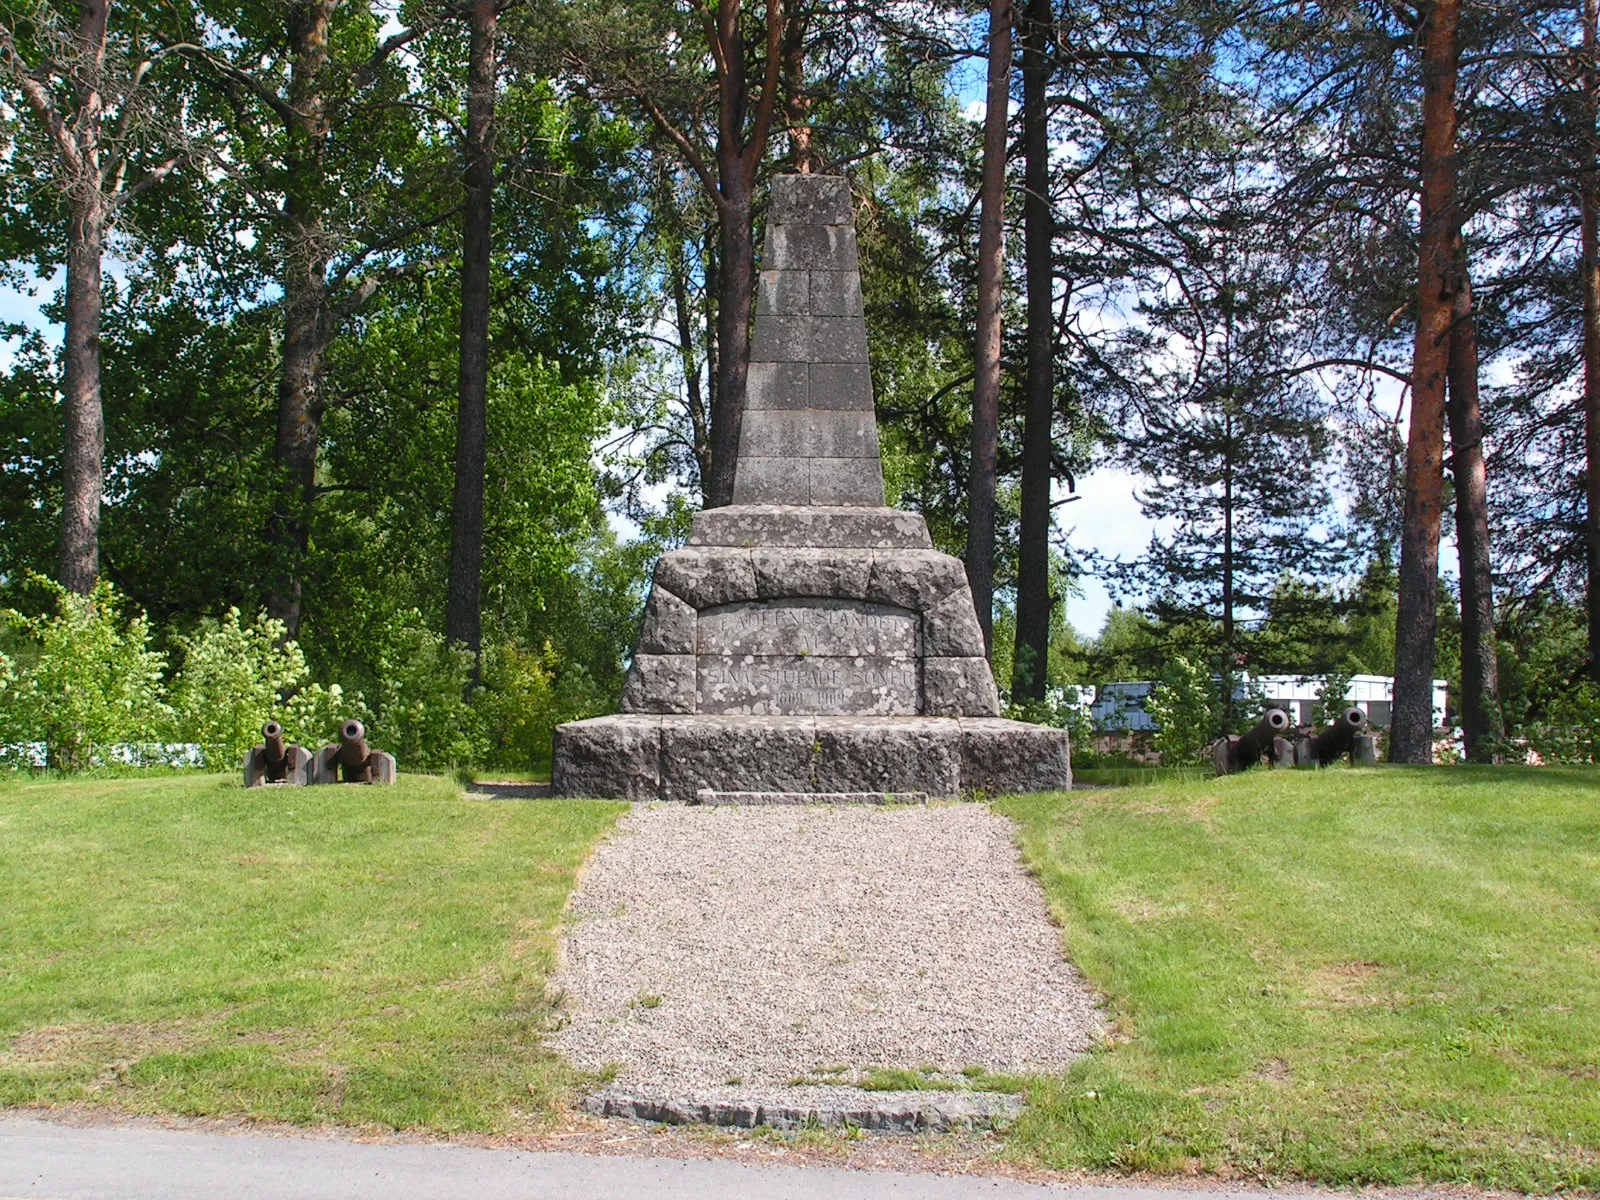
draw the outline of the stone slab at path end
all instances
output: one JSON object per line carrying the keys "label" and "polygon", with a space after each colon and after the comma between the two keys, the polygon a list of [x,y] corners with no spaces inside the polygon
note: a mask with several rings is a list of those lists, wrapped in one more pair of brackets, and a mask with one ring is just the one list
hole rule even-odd
{"label": "stone slab at path end", "polygon": [[702,792],[832,799],[921,792],[933,798],[1068,788],[1072,779],[1066,731],[999,719],[999,700],[962,562],[935,550],[922,516],[886,507],[849,188],[843,177],[794,175],[774,179],[731,506],[697,513],[688,545],[660,558],[618,715],[570,723],[554,731],[553,794],[694,802]]}

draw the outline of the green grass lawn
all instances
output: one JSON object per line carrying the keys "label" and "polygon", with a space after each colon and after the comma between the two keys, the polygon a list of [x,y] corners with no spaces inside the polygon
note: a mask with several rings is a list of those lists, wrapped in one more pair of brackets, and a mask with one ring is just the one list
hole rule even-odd
{"label": "green grass lawn", "polygon": [[504,1129],[552,1110],[570,1090],[571,1073],[538,1046],[538,1031],[550,1012],[545,980],[554,962],[554,933],[577,868],[624,806],[602,803],[465,801],[455,781],[412,775],[391,788],[329,787],[246,791],[230,778],[170,777],[69,782],[14,782],[0,786],[0,1105],[106,1102],[125,1109],[458,1130]]}
{"label": "green grass lawn", "polygon": [[[1028,1081],[1029,1108],[1004,1145],[1007,1153],[1051,1166],[1084,1170],[1206,1171],[1339,1182],[1459,1181],[1544,1191],[1600,1185],[1600,771],[1387,769],[1309,774],[1259,771],[1220,780],[1159,776],[1149,785],[1003,800],[1063,926],[1071,955],[1105,997],[1114,1037],[1064,1078]],[[218,776],[0,783],[0,1105],[100,1102],[125,1109],[454,1130],[516,1130],[560,1108],[577,1080],[539,1045],[557,924],[577,867],[623,807],[599,802],[465,801],[455,781],[409,776],[396,787],[247,791]]]}
{"label": "green grass lawn", "polygon": [[1106,996],[1115,1039],[1062,1079],[1039,1082],[1011,1141],[1012,1152],[1055,1166],[1086,1169],[1213,1170],[1344,1183],[1455,1181],[1538,1191],[1600,1187],[1600,773],[1573,769],[1386,769],[1309,774],[1257,772],[1221,779],[1005,800],[999,807],[1021,823],[1026,856],[1044,884],[1075,961]]}

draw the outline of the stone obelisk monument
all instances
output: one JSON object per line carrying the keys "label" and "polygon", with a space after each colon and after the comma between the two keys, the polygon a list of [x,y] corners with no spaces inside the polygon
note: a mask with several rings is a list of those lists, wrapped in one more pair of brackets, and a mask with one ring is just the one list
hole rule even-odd
{"label": "stone obelisk monument", "polygon": [[922,516],[885,507],[849,186],[842,177],[793,175],[774,180],[732,505],[697,514],[688,546],[661,557],[618,715],[565,724],[555,731],[553,787],[557,795],[709,802],[869,800],[912,794],[952,799],[965,793],[1064,789],[1071,781],[1066,732],[1002,719],[963,564],[934,550]]}

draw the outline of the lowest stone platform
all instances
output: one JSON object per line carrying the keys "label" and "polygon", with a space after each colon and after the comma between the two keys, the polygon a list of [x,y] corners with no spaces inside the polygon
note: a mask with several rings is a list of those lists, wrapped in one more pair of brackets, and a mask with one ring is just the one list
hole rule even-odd
{"label": "lowest stone platform", "polygon": [[976,792],[988,794],[1050,790],[1070,786],[1070,758],[1062,731],[996,718],[672,715],[623,714],[561,725],[556,733],[555,795],[696,802],[699,791],[766,794],[786,803],[803,793],[820,802],[861,802],[868,793],[951,799]]}
{"label": "lowest stone platform", "polygon": [[885,507],[848,187],[840,177],[792,176],[775,180],[732,505],[697,514],[688,547],[664,555],[657,567],[619,716],[569,723],[555,732],[553,788],[557,795],[695,801],[698,792],[844,800],[909,792],[947,799],[970,793],[1045,790],[1070,786],[1069,747],[1065,731],[998,719],[999,703],[962,562],[934,550],[922,516]]}

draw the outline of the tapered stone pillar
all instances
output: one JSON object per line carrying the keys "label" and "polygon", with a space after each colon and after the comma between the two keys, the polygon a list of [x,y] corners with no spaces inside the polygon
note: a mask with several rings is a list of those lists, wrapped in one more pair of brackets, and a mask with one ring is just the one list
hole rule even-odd
{"label": "tapered stone pillar", "polygon": [[885,799],[1053,789],[1070,786],[1070,756],[1065,731],[998,719],[998,698],[962,563],[934,550],[922,516],[886,508],[848,183],[840,177],[795,175],[775,180],[758,294],[748,391],[731,506],[697,514],[688,546],[661,557],[618,716],[561,725],[555,733],[554,790],[559,795],[722,802]]}

